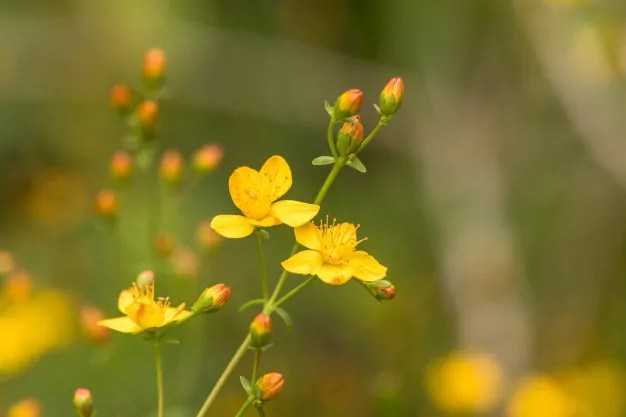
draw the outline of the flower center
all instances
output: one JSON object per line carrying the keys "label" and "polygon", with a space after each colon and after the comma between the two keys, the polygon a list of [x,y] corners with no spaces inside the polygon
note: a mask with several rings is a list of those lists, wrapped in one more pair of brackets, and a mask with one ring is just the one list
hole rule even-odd
{"label": "flower center", "polygon": [[326,221],[320,223],[319,229],[321,233],[321,252],[324,262],[333,265],[345,265],[348,261],[349,255],[353,253],[357,245],[366,239],[357,240],[356,236],[356,232],[359,226],[348,223],[344,223],[336,224],[335,220],[330,224],[327,218]]}
{"label": "flower center", "polygon": [[127,313],[130,318],[143,328],[151,328],[161,326],[165,320],[165,314],[170,304],[169,299],[163,298],[154,299],[154,286],[150,285],[140,286],[135,284],[132,289],[133,301],[131,305],[127,308]]}

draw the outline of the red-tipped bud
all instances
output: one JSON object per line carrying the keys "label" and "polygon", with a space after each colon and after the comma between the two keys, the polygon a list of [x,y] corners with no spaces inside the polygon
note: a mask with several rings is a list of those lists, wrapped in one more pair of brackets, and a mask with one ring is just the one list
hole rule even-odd
{"label": "red-tipped bud", "polygon": [[12,405],[9,409],[7,413],[7,417],[39,417],[41,414],[41,407],[40,403],[36,400],[32,398],[28,398],[20,401]]}
{"label": "red-tipped bud", "polygon": [[272,323],[269,315],[263,313],[259,313],[253,320],[250,325],[250,329],[251,341],[253,347],[258,348],[262,348],[266,346],[269,342],[271,338]]}
{"label": "red-tipped bud", "polygon": [[11,253],[7,251],[0,250],[0,275],[10,274],[15,268],[15,264],[14,259]]}
{"label": "red-tipped bud", "polygon": [[222,240],[221,236],[216,233],[210,226],[211,222],[210,220],[206,220],[199,224],[196,230],[196,239],[199,246],[204,249],[211,249],[218,245]]}
{"label": "red-tipped bud", "polygon": [[172,235],[165,233],[161,233],[155,238],[154,245],[154,249],[157,255],[161,257],[166,258],[170,256],[173,252],[175,248],[176,244],[174,237]]}
{"label": "red-tipped bud", "polygon": [[132,107],[133,103],[133,93],[131,89],[127,86],[122,84],[118,84],[111,89],[110,98],[111,107],[116,110],[122,113],[126,113],[130,111]]}
{"label": "red-tipped bud", "polygon": [[197,173],[202,174],[212,171],[218,166],[221,161],[223,157],[223,151],[220,145],[212,144],[203,146],[194,153],[193,160],[193,164],[194,168]]}
{"label": "red-tipped bud", "polygon": [[133,168],[133,161],[131,156],[127,152],[123,151],[117,151],[113,156],[111,160],[110,167],[110,173],[112,178],[118,180],[122,180],[126,179],[131,175]]}
{"label": "red-tipped bud", "polygon": [[220,283],[204,289],[192,307],[193,312],[214,312],[219,310],[227,303],[231,296],[231,289],[227,286]]}
{"label": "red-tipped bud", "polygon": [[8,299],[13,302],[22,302],[28,299],[32,291],[32,280],[29,274],[24,271],[15,271],[6,278],[4,291]]}
{"label": "red-tipped bud", "polygon": [[256,384],[259,394],[259,399],[262,401],[268,401],[275,398],[282,392],[284,384],[284,379],[282,374],[275,372],[264,374],[264,375],[257,380]]}
{"label": "red-tipped bud", "polygon": [[393,283],[389,281],[385,280],[377,280],[379,281],[363,282],[369,291],[374,297],[380,301],[391,300],[395,297],[396,293],[396,289]]}
{"label": "red-tipped bud", "polygon": [[153,271],[151,270],[145,270],[141,272],[140,272],[137,277],[135,282],[138,286],[143,288],[144,287],[153,286],[155,281],[155,275]]}
{"label": "red-tipped bud", "polygon": [[352,116],[356,115],[359,111],[363,100],[363,92],[358,89],[350,89],[339,96],[335,104],[334,109],[334,118],[337,120],[341,120],[346,118]]}
{"label": "red-tipped bud", "polygon": [[337,149],[341,155],[346,155],[358,149],[364,138],[364,127],[361,122],[361,118],[357,115],[349,119],[342,126],[337,135]]}
{"label": "red-tipped bud", "polygon": [[98,322],[105,318],[104,314],[97,308],[89,306],[81,307],[80,314],[80,323],[82,332],[87,339],[93,343],[100,344],[107,342],[109,339],[109,329],[98,325]]}
{"label": "red-tipped bud", "polygon": [[140,103],[137,109],[137,118],[141,127],[145,131],[150,131],[154,129],[157,120],[159,115],[159,107],[158,103],[152,100],[145,100]]}
{"label": "red-tipped bud", "polygon": [[166,57],[164,51],[158,48],[154,48],[147,51],[144,56],[143,75],[145,81],[150,85],[159,84],[164,79],[166,64]]}
{"label": "red-tipped bud", "polygon": [[380,94],[380,98],[379,107],[382,114],[388,116],[393,115],[399,108],[402,102],[404,91],[404,84],[402,79],[398,77],[390,79]]}
{"label": "red-tipped bud", "polygon": [[117,197],[113,191],[109,190],[101,190],[96,196],[95,204],[96,212],[100,215],[104,217],[111,218],[116,216],[118,212],[119,207]]}
{"label": "red-tipped bud", "polygon": [[73,403],[77,412],[80,417],[91,417],[93,413],[93,399],[90,390],[85,388],[79,388],[74,391]]}
{"label": "red-tipped bud", "polygon": [[183,157],[181,153],[175,150],[168,150],[163,153],[161,160],[159,173],[162,180],[167,183],[172,184],[178,183],[182,179],[183,169]]}

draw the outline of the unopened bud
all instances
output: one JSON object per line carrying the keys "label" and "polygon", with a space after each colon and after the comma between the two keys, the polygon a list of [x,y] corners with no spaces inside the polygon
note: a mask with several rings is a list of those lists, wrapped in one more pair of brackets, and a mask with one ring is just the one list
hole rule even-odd
{"label": "unopened bud", "polygon": [[111,107],[121,113],[127,113],[131,110],[133,103],[133,93],[131,89],[127,86],[122,84],[118,84],[111,89],[110,98]]}
{"label": "unopened bud", "polygon": [[32,398],[28,398],[20,401],[14,404],[9,408],[7,413],[7,417],[39,417],[41,414],[41,407],[40,403],[36,400]]}
{"label": "unopened bud", "polygon": [[144,131],[149,132],[153,130],[157,121],[159,113],[159,107],[158,103],[152,100],[145,100],[140,103],[137,109],[137,116],[139,123],[141,127]]}
{"label": "unopened bud", "polygon": [[271,338],[272,323],[270,316],[264,313],[259,313],[253,320],[250,325],[250,333],[252,346],[256,348],[262,348],[267,346]]}
{"label": "unopened bud", "polygon": [[75,390],[74,395],[73,402],[77,412],[80,417],[91,417],[93,413],[93,399],[90,390],[85,388],[79,388]]}
{"label": "unopened bud", "polygon": [[202,174],[212,171],[218,166],[221,161],[223,157],[223,151],[220,146],[215,144],[203,146],[194,153],[193,160],[193,165],[196,172]]}
{"label": "unopened bud", "polygon": [[183,158],[181,153],[175,150],[168,150],[163,153],[161,160],[159,173],[162,180],[167,183],[173,184],[178,183],[182,179],[183,169]]}
{"label": "unopened bud", "polygon": [[13,302],[22,302],[28,299],[32,291],[32,280],[29,274],[23,271],[16,271],[6,278],[4,291],[8,299]]}
{"label": "unopened bud", "polygon": [[363,97],[363,92],[358,89],[350,89],[341,94],[338,98],[335,104],[334,109],[334,116],[335,120],[341,120],[351,116],[356,115],[359,111],[362,103]]}
{"label": "unopened bud", "polygon": [[268,401],[275,398],[277,396],[282,392],[284,384],[284,379],[282,374],[275,372],[264,374],[264,375],[257,380],[256,385],[259,395],[261,401]]}
{"label": "unopened bud", "polygon": [[404,91],[404,84],[402,79],[398,77],[390,79],[380,94],[380,98],[379,107],[382,114],[388,116],[393,115],[399,108],[402,102]]}
{"label": "unopened bud", "polygon": [[123,151],[117,151],[113,156],[111,160],[110,169],[110,173],[113,178],[117,180],[122,180],[126,179],[131,175],[133,168],[133,161],[131,157],[127,152]]}
{"label": "unopened bud", "polygon": [[204,289],[192,307],[193,312],[214,312],[219,310],[227,303],[231,296],[231,289],[227,286],[220,283]]}
{"label": "unopened bud", "polygon": [[369,291],[374,297],[380,301],[391,300],[395,297],[396,293],[396,289],[393,283],[389,281],[385,280],[376,280],[378,281],[367,282],[363,282]]}
{"label": "unopened bud", "polygon": [[221,236],[216,233],[210,226],[211,220],[206,220],[199,224],[196,230],[196,239],[199,246],[205,249],[211,249],[218,245],[221,241]]}
{"label": "unopened bud", "polygon": [[342,155],[346,155],[358,149],[364,138],[364,127],[359,116],[358,115],[351,118],[343,124],[337,135],[337,148],[341,156]]}
{"label": "unopened bud", "polygon": [[149,270],[145,270],[138,274],[136,281],[137,286],[144,288],[143,287],[153,286],[155,281],[155,276],[153,271]]}
{"label": "unopened bud", "polygon": [[115,216],[118,212],[118,202],[116,194],[110,190],[102,190],[96,195],[95,207],[98,214],[104,217],[111,218]]}
{"label": "unopened bud", "polygon": [[154,48],[147,51],[144,56],[143,75],[145,81],[151,86],[158,86],[163,81],[165,73],[166,63],[166,59],[164,51],[158,48]]}
{"label": "unopened bud", "polygon": [[104,314],[97,308],[89,306],[81,307],[80,314],[80,323],[82,332],[87,339],[93,343],[97,344],[101,344],[109,340],[109,329],[98,325],[98,322],[105,318]]}

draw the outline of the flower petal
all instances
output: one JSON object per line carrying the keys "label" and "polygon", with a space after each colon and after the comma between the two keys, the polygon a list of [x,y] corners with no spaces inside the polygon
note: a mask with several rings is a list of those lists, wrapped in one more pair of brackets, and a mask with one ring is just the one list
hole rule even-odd
{"label": "flower petal", "polygon": [[291,187],[292,183],[292,174],[289,165],[282,156],[275,155],[267,159],[259,172],[267,180],[268,192],[272,202],[283,196]]}
{"label": "flower petal", "polygon": [[266,178],[257,171],[248,167],[239,167],[233,172],[229,178],[229,191],[234,204],[248,217],[256,219],[261,219],[267,216],[270,210],[271,202],[270,191],[271,191]]}
{"label": "flower petal", "polygon": [[131,289],[122,290],[118,298],[118,309],[124,314],[126,314],[126,310],[128,306],[132,304],[134,301],[134,297],[132,292]]}
{"label": "flower petal", "polygon": [[321,233],[319,229],[311,222],[310,222],[294,229],[296,241],[305,247],[309,249],[320,250],[321,246]]}
{"label": "flower petal", "polygon": [[320,209],[319,205],[290,200],[284,200],[273,203],[271,207],[271,214],[282,222],[292,227],[298,227],[310,221],[314,217],[316,216]]}
{"label": "flower petal", "polygon": [[212,229],[222,236],[228,238],[243,238],[249,236],[254,231],[254,227],[244,216],[238,215],[217,215],[212,220],[210,225]]}
{"label": "flower petal", "polygon": [[253,225],[259,227],[269,227],[281,224],[282,222],[278,219],[272,216],[268,216],[260,220],[256,220],[248,218],[248,222]]}
{"label": "flower petal", "polygon": [[312,250],[304,250],[295,254],[280,264],[287,271],[296,274],[307,275],[307,274],[311,275],[316,274],[319,269],[322,265],[322,257],[319,252]]}
{"label": "flower petal", "polygon": [[102,320],[98,322],[98,326],[106,327],[113,330],[124,333],[130,333],[135,334],[141,332],[142,328],[140,327],[132,320],[128,317],[124,316],[115,318]]}
{"label": "flower petal", "polygon": [[349,281],[352,276],[352,272],[349,266],[345,265],[345,266],[332,265],[328,264],[323,264],[321,268],[317,271],[316,275],[324,282],[331,285],[340,285],[344,284]]}
{"label": "flower petal", "polygon": [[355,277],[363,281],[375,281],[383,278],[386,276],[387,268],[381,264],[373,257],[364,251],[356,251],[350,256],[349,263]]}
{"label": "flower petal", "polygon": [[183,303],[178,306],[174,308],[175,307],[168,307],[165,313],[165,324],[168,324],[172,322],[176,322],[184,320],[191,316],[192,312],[188,310],[185,310],[185,303]]}
{"label": "flower petal", "polygon": [[130,305],[127,309],[129,318],[139,326],[144,329],[148,329],[162,327],[165,323],[165,312],[164,308],[155,302],[145,303],[139,303],[137,302]]}

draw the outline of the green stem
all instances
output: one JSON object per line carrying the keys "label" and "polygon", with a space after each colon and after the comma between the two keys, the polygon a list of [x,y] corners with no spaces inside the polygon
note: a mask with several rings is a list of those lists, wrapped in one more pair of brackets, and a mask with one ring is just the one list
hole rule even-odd
{"label": "green stem", "polygon": [[278,300],[277,301],[273,303],[273,307],[276,308],[283,304],[283,303],[287,301],[295,295],[315,279],[314,275],[313,277],[308,278],[297,286],[288,292]]}
{"label": "green stem", "polygon": [[247,399],[237,413],[235,417],[241,417],[247,409],[252,403],[254,399],[252,397],[248,397]]}
{"label": "green stem", "polygon": [[389,122],[391,116],[386,116],[382,115],[379,119],[376,126],[365,139],[364,139],[359,148],[355,153],[356,154],[360,153],[378,134],[382,128],[386,126]]}
{"label": "green stem", "polygon": [[157,417],[164,417],[164,397],[163,376],[162,363],[160,346],[160,342],[156,341],[154,345],[155,357],[156,380],[158,400],[158,410]]}
{"label": "green stem", "polygon": [[252,372],[251,376],[250,383],[254,385],[256,383],[257,375],[260,364],[261,357],[262,351],[261,349],[256,349],[255,352],[253,363]]}
{"label": "green stem", "polygon": [[265,255],[263,248],[263,237],[260,231],[258,229],[255,233],[256,236],[259,274],[261,282],[262,295],[264,300],[267,300],[269,295],[268,283],[267,268],[267,263]]}
{"label": "green stem", "polygon": [[329,122],[327,129],[327,137],[328,145],[333,157],[337,157],[337,152],[334,139],[334,129],[335,121],[334,117],[330,117]]}

